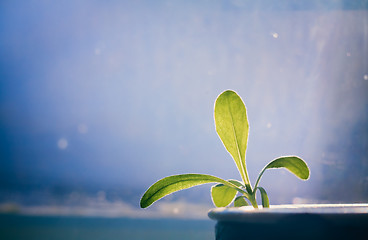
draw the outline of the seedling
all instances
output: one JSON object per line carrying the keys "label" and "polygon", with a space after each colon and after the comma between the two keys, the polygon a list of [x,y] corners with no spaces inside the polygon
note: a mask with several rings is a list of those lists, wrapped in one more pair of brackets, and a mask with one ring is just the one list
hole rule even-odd
{"label": "seedling", "polygon": [[[220,94],[215,101],[214,114],[216,130],[223,144],[234,160],[241,177],[242,181],[232,180],[225,180],[211,175],[203,174],[183,174],[170,176],[162,179],[153,184],[144,194],[140,202],[141,208],[146,208],[156,201],[171,193],[199,185],[209,183],[218,183],[211,188],[211,194],[213,202],[216,207],[225,207],[229,205],[233,202],[235,207],[246,206],[250,203],[254,208],[258,208],[256,197],[257,189],[261,192],[262,206],[265,208],[269,207],[269,199],[265,189],[258,185],[263,174],[267,169],[280,168],[285,168],[302,180],[308,180],[310,173],[308,166],[300,157],[294,156],[285,156],[277,158],[266,165],[261,171],[253,188],[248,177],[245,158],[247,146],[249,127],[245,105],[241,98],[233,90],[227,90]],[[240,196],[236,197],[239,192]]]}

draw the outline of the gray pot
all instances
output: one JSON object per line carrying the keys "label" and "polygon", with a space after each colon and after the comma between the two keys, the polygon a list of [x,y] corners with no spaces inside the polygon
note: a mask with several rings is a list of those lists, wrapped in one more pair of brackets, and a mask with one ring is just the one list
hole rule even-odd
{"label": "gray pot", "polygon": [[304,205],[282,205],[272,206],[267,209],[254,209],[251,207],[229,208],[221,208],[211,209],[208,214],[210,218],[217,221],[215,232],[217,240],[252,239],[256,240],[265,239],[290,239],[297,240],[306,239],[310,240],[345,239],[368,239],[368,204],[308,204]]}

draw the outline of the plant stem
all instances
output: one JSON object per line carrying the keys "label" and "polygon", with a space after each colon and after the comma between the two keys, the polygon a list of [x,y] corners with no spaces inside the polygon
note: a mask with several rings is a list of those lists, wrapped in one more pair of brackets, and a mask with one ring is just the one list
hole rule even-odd
{"label": "plant stem", "polygon": [[249,194],[249,198],[250,196],[249,200],[252,205],[255,209],[258,209],[258,205],[256,201],[256,196],[255,192],[253,192]]}
{"label": "plant stem", "polygon": [[249,182],[248,184],[245,184],[246,189],[249,194],[251,195],[253,191],[251,186]]}
{"label": "plant stem", "polygon": [[260,180],[263,174],[267,168],[266,167],[268,166],[265,166],[259,174],[255,184],[254,190],[255,189],[259,186],[258,185]]}

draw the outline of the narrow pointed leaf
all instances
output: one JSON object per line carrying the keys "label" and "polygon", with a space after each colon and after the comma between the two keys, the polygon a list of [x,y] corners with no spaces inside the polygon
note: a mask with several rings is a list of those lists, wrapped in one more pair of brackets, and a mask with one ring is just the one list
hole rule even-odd
{"label": "narrow pointed leaf", "polygon": [[235,189],[230,187],[223,184],[217,184],[211,188],[211,194],[213,202],[216,207],[225,207],[229,205],[234,199],[237,193],[237,189],[236,191]]}
{"label": "narrow pointed leaf", "polygon": [[265,166],[259,175],[255,185],[255,189],[257,187],[260,180],[265,170],[275,168],[285,168],[302,180],[306,180],[309,178],[310,172],[308,167],[306,163],[300,158],[296,156],[284,156],[286,157],[281,157],[276,159],[272,161],[267,165]]}
{"label": "narrow pointed leaf", "polygon": [[245,158],[248,138],[249,124],[248,125],[247,114],[246,109],[244,103],[240,97],[234,91],[228,90],[218,96],[215,103],[214,116],[215,120],[216,130],[222,142],[229,153],[230,153],[234,160],[242,178],[246,185],[249,184],[249,181],[246,170]]}
{"label": "narrow pointed leaf", "polygon": [[236,207],[249,206],[248,202],[247,202],[245,197],[243,196],[238,196],[234,201],[234,207]]}
{"label": "narrow pointed leaf", "polygon": [[265,208],[269,208],[269,199],[267,194],[264,188],[260,187],[256,188],[259,189],[261,194],[262,204],[263,207]]}
{"label": "narrow pointed leaf", "polygon": [[232,183],[237,186],[241,188],[245,188],[244,184],[241,182],[237,180],[236,180],[231,179],[227,181],[231,183]]}
{"label": "narrow pointed leaf", "polygon": [[209,175],[203,174],[182,174],[180,175],[175,175],[164,178],[158,181],[151,186],[144,194],[141,199],[140,204],[141,208],[145,208],[149,206],[156,201],[167,195],[177,191],[185,189],[199,185],[209,183],[221,183],[228,186],[236,189],[243,194],[248,194],[239,188],[235,185],[227,181],[217,177]]}

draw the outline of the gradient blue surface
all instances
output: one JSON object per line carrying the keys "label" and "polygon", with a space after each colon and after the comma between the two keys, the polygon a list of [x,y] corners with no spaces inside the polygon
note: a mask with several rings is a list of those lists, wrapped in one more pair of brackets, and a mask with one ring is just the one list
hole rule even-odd
{"label": "gradient blue surface", "polygon": [[[0,7],[0,199],[2,203],[13,202],[24,204],[64,203],[75,193],[97,195],[102,192],[108,200],[119,199],[138,207],[138,199],[146,188],[155,181],[168,175],[191,172],[212,174],[224,178],[239,178],[234,163],[216,135],[213,118],[213,104],[218,94],[227,89],[233,89],[241,95],[248,109],[250,132],[247,156],[248,170],[252,183],[264,164],[281,155],[300,155],[311,167],[311,179],[307,182],[299,181],[285,171],[266,173],[261,183],[269,192],[271,204],[303,201],[358,202],[368,199],[368,171],[368,24],[367,1],[284,1],[279,4],[268,1],[235,1],[105,1],[1,1]],[[209,186],[176,195],[171,198],[209,203]]]}

